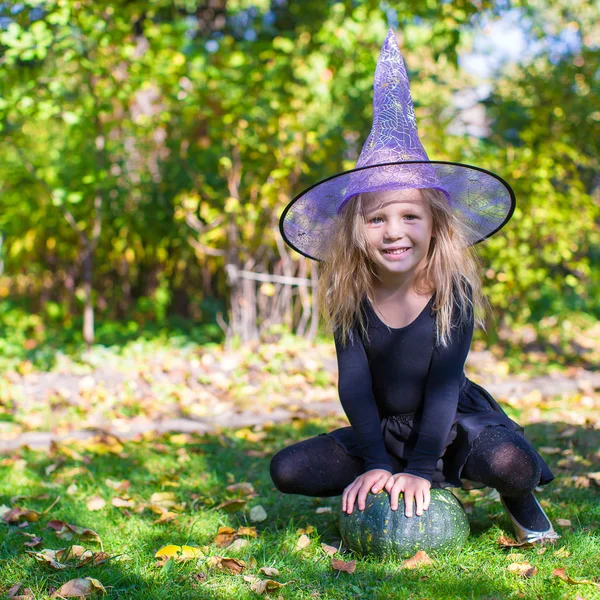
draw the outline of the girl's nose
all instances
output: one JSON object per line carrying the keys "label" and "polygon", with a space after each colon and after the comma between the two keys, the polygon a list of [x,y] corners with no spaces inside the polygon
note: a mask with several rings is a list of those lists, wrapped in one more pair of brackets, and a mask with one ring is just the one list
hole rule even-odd
{"label": "girl's nose", "polygon": [[398,224],[389,223],[384,233],[384,238],[388,240],[396,240],[403,237],[402,227]]}

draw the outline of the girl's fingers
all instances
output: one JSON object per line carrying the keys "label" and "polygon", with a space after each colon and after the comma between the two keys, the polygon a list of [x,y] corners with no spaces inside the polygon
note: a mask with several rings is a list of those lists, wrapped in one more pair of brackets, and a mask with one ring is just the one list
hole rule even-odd
{"label": "girl's fingers", "polygon": [[429,489],[427,489],[424,494],[424,510],[428,510],[429,506],[430,506],[430,493]]}
{"label": "girl's fingers", "polygon": [[411,491],[404,490],[405,513],[405,516],[409,518],[413,516],[413,507],[414,493],[411,489]]}
{"label": "girl's fingers", "polygon": [[401,479],[398,479],[394,484],[390,492],[390,498],[391,506],[392,510],[396,510],[398,507],[398,501],[399,493],[403,491],[403,484]]}
{"label": "girl's fingers", "polygon": [[416,515],[418,516],[422,516],[423,512],[424,500],[423,494],[420,490],[418,491],[417,491],[415,495],[416,511]]}
{"label": "girl's fingers", "polygon": [[374,493],[378,493],[381,489],[383,489],[388,478],[388,476],[387,475],[383,475],[378,478],[378,479],[373,486],[371,491]]}

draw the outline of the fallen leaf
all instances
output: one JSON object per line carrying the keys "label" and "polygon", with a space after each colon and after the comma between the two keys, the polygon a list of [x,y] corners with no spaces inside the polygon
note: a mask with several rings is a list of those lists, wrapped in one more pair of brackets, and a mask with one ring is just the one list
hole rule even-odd
{"label": "fallen leaf", "polygon": [[251,497],[256,496],[255,490],[252,484],[248,482],[240,482],[242,483],[237,483],[226,486],[226,490],[233,493],[239,493],[245,496],[249,496]]}
{"label": "fallen leaf", "polygon": [[329,513],[332,511],[332,507],[328,506],[323,506],[325,507],[320,507],[316,509],[315,513],[318,514],[322,514]]}
{"label": "fallen leaf", "polygon": [[171,521],[177,518],[177,514],[170,511],[164,510],[161,514],[159,518],[153,522],[155,524],[166,523]]}
{"label": "fallen leaf", "polygon": [[58,598],[85,597],[89,597],[97,593],[106,593],[106,590],[99,580],[87,577],[88,578],[79,578],[68,581],[52,594],[51,598]]}
{"label": "fallen leaf", "polygon": [[206,563],[209,567],[213,567],[218,569],[224,571],[235,574],[239,574],[246,568],[246,564],[244,561],[229,557],[213,556],[208,559]]}
{"label": "fallen leaf", "polygon": [[151,505],[154,505],[161,508],[168,509],[178,506],[177,498],[174,492],[158,492],[152,494],[150,500]]}
{"label": "fallen leaf", "polygon": [[247,500],[245,499],[234,499],[228,500],[223,502],[215,507],[215,509],[220,509],[226,512],[230,513],[235,512],[245,507]]}
{"label": "fallen leaf", "polygon": [[557,447],[540,447],[539,450],[542,453],[548,455],[560,454],[562,451],[562,449]]}
{"label": "fallen leaf", "polygon": [[593,473],[587,473],[587,477],[595,484],[599,486],[600,486],[600,472],[595,472]]}
{"label": "fallen leaf", "polygon": [[426,552],[422,551],[418,551],[415,555],[408,559],[403,562],[401,566],[402,569],[413,569],[419,567],[417,566],[432,564],[432,559],[428,556]]}
{"label": "fallen leaf", "polygon": [[249,544],[248,540],[247,540],[243,538],[236,538],[228,547],[229,551],[233,552],[234,551],[238,551]]}
{"label": "fallen leaf", "polygon": [[571,585],[592,585],[600,587],[600,583],[589,580],[575,580],[566,574],[566,568],[558,568],[553,570],[553,575],[561,579],[567,583]]}
{"label": "fallen leaf", "polygon": [[571,554],[571,552],[564,547],[561,547],[553,553],[553,557],[554,556],[558,558],[568,558]]}
{"label": "fallen leaf", "polygon": [[261,595],[267,593],[272,592],[279,588],[283,587],[288,584],[283,584],[269,579],[266,580],[260,580],[253,582],[250,586],[251,590],[257,594]]}
{"label": "fallen leaf", "polygon": [[228,546],[233,542],[236,537],[236,530],[230,527],[223,526],[219,528],[219,529],[215,538],[213,542],[216,546],[220,548],[224,548]]}
{"label": "fallen leaf", "polygon": [[24,543],[24,546],[32,548],[37,546],[41,544],[42,542],[43,541],[41,537],[34,536],[30,541]]}
{"label": "fallen leaf", "polygon": [[163,559],[163,563],[170,559],[174,559],[177,562],[184,562],[195,559],[204,558],[204,554],[200,548],[186,545],[182,546],[174,545],[170,544],[161,548],[154,554],[155,558]]}
{"label": "fallen leaf", "polygon": [[119,508],[132,508],[135,506],[135,502],[131,499],[114,496],[111,502],[112,506]]}
{"label": "fallen leaf", "polygon": [[305,548],[310,545],[310,539],[306,534],[302,534],[298,540],[296,546],[297,549],[300,550]]}
{"label": "fallen leaf", "polygon": [[102,497],[96,495],[92,497],[88,500],[86,504],[87,508],[91,511],[95,511],[100,510],[105,507],[106,503]]}
{"label": "fallen leaf", "polygon": [[101,543],[100,536],[93,530],[65,523],[64,521],[56,520],[52,520],[47,523],[47,528],[54,530],[56,535],[61,539],[68,541],[72,539],[76,536],[84,540],[94,540]]}
{"label": "fallen leaf", "polygon": [[562,527],[572,527],[572,524],[570,520],[568,519],[557,518],[556,521],[557,525],[561,526]]}
{"label": "fallen leaf", "polygon": [[250,509],[249,517],[252,522],[261,522],[267,519],[267,514],[264,508],[260,505],[256,505]]}
{"label": "fallen leaf", "polygon": [[520,576],[527,578],[529,578],[536,574],[538,571],[537,567],[533,566],[528,562],[522,562],[518,563],[516,562],[508,566],[507,569],[510,572],[515,573]]}
{"label": "fallen leaf", "polygon": [[15,507],[3,513],[2,520],[8,524],[17,524],[21,522],[37,522],[41,516],[39,512],[32,510],[24,508],[19,507]]}
{"label": "fallen leaf", "polygon": [[23,584],[20,582],[18,582],[5,592],[6,595],[9,600],[34,600],[30,589],[24,589],[20,595],[19,591]]}
{"label": "fallen leaf", "polygon": [[332,566],[334,570],[347,572],[347,573],[351,574],[355,571],[356,567],[356,560],[352,560],[348,562],[338,559],[332,557]]}
{"label": "fallen leaf", "polygon": [[240,526],[237,531],[237,535],[241,536],[245,536],[249,537],[256,538],[258,537],[258,533],[256,527],[254,526]]}
{"label": "fallen leaf", "polygon": [[113,490],[119,492],[128,490],[131,486],[130,482],[126,480],[121,480],[119,481],[108,478],[104,481],[106,485]]}
{"label": "fallen leaf", "polygon": [[515,562],[520,562],[524,561],[526,557],[524,554],[517,553],[515,554],[510,554],[505,557],[505,560],[511,560]]}
{"label": "fallen leaf", "polygon": [[264,573],[265,575],[269,577],[277,576],[280,574],[279,573],[278,569],[271,567],[261,567],[258,571]]}
{"label": "fallen leaf", "polygon": [[507,536],[500,536],[497,540],[498,545],[499,545],[503,548],[511,548],[515,547],[524,548],[533,547],[532,543],[526,541],[520,543],[513,539]]}
{"label": "fallen leaf", "polygon": [[329,545],[325,543],[321,543],[321,546],[325,553],[331,556],[335,555],[338,551],[336,547]]}
{"label": "fallen leaf", "polygon": [[305,528],[298,528],[296,532],[297,536],[298,535],[304,534],[309,535],[315,532],[316,530],[314,526],[310,525],[309,525]]}

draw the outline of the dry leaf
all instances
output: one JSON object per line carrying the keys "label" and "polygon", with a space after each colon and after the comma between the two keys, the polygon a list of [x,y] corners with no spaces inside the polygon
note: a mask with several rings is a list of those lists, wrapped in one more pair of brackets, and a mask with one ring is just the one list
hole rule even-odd
{"label": "dry leaf", "polygon": [[428,556],[426,552],[422,551],[418,551],[415,555],[408,559],[403,562],[401,566],[402,569],[413,569],[419,567],[417,566],[432,564],[432,559]]}
{"label": "dry leaf", "polygon": [[523,554],[518,553],[514,554],[510,554],[505,557],[505,560],[511,560],[515,562],[520,562],[524,561],[527,557]]}
{"label": "dry leaf", "polygon": [[527,578],[529,578],[536,574],[538,571],[537,567],[533,566],[528,562],[522,562],[520,563],[516,562],[508,566],[507,569],[510,572],[515,573],[520,576]]}
{"label": "dry leaf", "polygon": [[24,543],[24,546],[32,548],[39,545],[43,541],[41,537],[34,536],[30,541]]}
{"label": "dry leaf", "polygon": [[105,507],[106,503],[102,497],[96,495],[92,497],[88,500],[86,504],[87,508],[91,511],[95,511],[100,510]]}
{"label": "dry leaf", "polygon": [[332,507],[328,506],[323,506],[325,507],[320,507],[316,509],[315,513],[318,514],[330,513],[332,511]]}
{"label": "dry leaf", "polygon": [[587,473],[587,477],[595,484],[599,486],[600,486],[600,472],[595,472],[593,473]]}
{"label": "dry leaf", "polygon": [[34,600],[30,589],[24,589],[21,595],[18,593],[20,589],[23,584],[20,582],[18,582],[5,592],[6,595],[9,600]]}
{"label": "dry leaf", "polygon": [[261,567],[258,571],[264,573],[265,575],[269,577],[277,576],[280,574],[279,573],[278,569],[271,567]]}
{"label": "dry leaf", "polygon": [[19,507],[15,507],[3,513],[2,520],[8,524],[17,524],[21,522],[37,522],[41,515],[36,511],[24,508]]}
{"label": "dry leaf", "polygon": [[554,556],[558,558],[568,558],[571,554],[571,552],[564,547],[561,547],[553,553],[553,557]]}
{"label": "dry leaf", "polygon": [[511,548],[515,547],[524,548],[533,547],[533,544],[525,541],[520,543],[513,539],[507,536],[500,536],[497,540],[498,545],[499,545],[503,548]]}
{"label": "dry leaf", "polygon": [[151,495],[150,501],[151,505],[165,509],[169,509],[177,506],[178,504],[176,495],[172,492],[158,492]]}
{"label": "dry leaf", "polygon": [[234,499],[228,500],[223,502],[215,507],[215,509],[220,509],[226,512],[231,513],[238,511],[245,507],[247,500],[245,499]]}
{"label": "dry leaf", "polygon": [[87,577],[89,578],[80,578],[71,580],[64,584],[56,591],[52,595],[53,598],[58,598],[62,597],[66,598],[79,597],[89,597],[97,593],[106,593],[106,590],[99,580]]}
{"label": "dry leaf", "polygon": [[68,524],[63,521],[57,520],[52,520],[47,523],[47,528],[54,530],[56,535],[61,539],[68,541],[72,539],[76,536],[85,539],[94,540],[100,543],[102,542],[98,534],[93,530]]}
{"label": "dry leaf", "polygon": [[329,545],[325,543],[321,543],[321,546],[325,553],[331,556],[335,555],[338,551],[336,547]]}
{"label": "dry leaf", "polygon": [[131,487],[131,483],[126,480],[122,480],[118,481],[108,478],[105,480],[105,484],[111,489],[118,492],[125,491]]}
{"label": "dry leaf", "polygon": [[566,574],[565,568],[558,568],[553,570],[553,575],[560,578],[567,583],[573,585],[592,585],[600,587],[600,583],[589,580],[575,580]]}
{"label": "dry leaf", "polygon": [[562,452],[561,448],[555,447],[540,447],[539,450],[542,453],[547,455],[551,455],[558,454]]}
{"label": "dry leaf", "polygon": [[152,523],[155,524],[166,523],[175,519],[178,515],[175,513],[165,510],[161,513],[161,514],[159,518]]}
{"label": "dry leaf", "polygon": [[265,580],[258,580],[252,583],[250,587],[253,592],[260,595],[267,593],[272,592],[279,588],[284,587],[285,584],[280,583],[269,579]]}
{"label": "dry leaf", "polygon": [[572,525],[571,521],[568,519],[557,518],[556,521],[557,525],[561,526],[562,527],[571,527]]}
{"label": "dry leaf", "polygon": [[256,538],[258,537],[258,533],[256,527],[254,526],[240,526],[237,531],[237,535],[240,536],[245,536],[249,537]]}
{"label": "dry leaf", "polygon": [[315,527],[311,525],[309,525],[305,528],[298,528],[296,532],[297,536],[298,535],[304,534],[309,535],[315,532]]}
{"label": "dry leaf", "polygon": [[348,562],[343,561],[343,560],[332,557],[332,566],[334,570],[347,572],[347,573],[351,574],[355,571],[356,567],[356,560],[352,560]]}
{"label": "dry leaf", "polygon": [[237,483],[226,486],[226,490],[233,493],[239,493],[245,496],[253,497],[257,495],[254,488],[252,484],[247,482],[240,482],[242,483]]}
{"label": "dry leaf", "polygon": [[241,538],[236,538],[228,547],[229,551],[234,552],[234,551],[238,551],[249,544],[248,540]]}
{"label": "dry leaf", "polygon": [[229,557],[213,556],[206,561],[206,563],[209,567],[213,567],[233,574],[238,574],[242,572],[246,567],[246,563],[244,561]]}
{"label": "dry leaf", "polygon": [[268,516],[264,508],[260,505],[256,505],[250,509],[249,517],[252,522],[261,522],[266,520]]}
{"label": "dry leaf", "polygon": [[230,545],[236,538],[236,530],[230,527],[223,526],[219,528],[216,536],[213,541],[216,546],[220,548],[224,548]]}
{"label": "dry leaf", "polygon": [[306,534],[302,534],[298,540],[296,546],[297,549],[300,550],[310,545],[310,539]]}
{"label": "dry leaf", "polygon": [[120,508],[132,508],[135,506],[135,502],[132,499],[115,496],[111,502],[112,506]]}

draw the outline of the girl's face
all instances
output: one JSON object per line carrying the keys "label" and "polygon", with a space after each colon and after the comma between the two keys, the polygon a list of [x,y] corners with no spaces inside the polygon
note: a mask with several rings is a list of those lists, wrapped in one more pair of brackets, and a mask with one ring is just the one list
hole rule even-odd
{"label": "girl's face", "polygon": [[371,196],[365,203],[363,210],[366,234],[371,245],[375,251],[378,270],[378,274],[385,279],[386,275],[399,276],[403,279],[407,275],[414,274],[416,269],[427,256],[432,236],[433,226],[433,219],[419,189],[408,189],[381,193]]}

